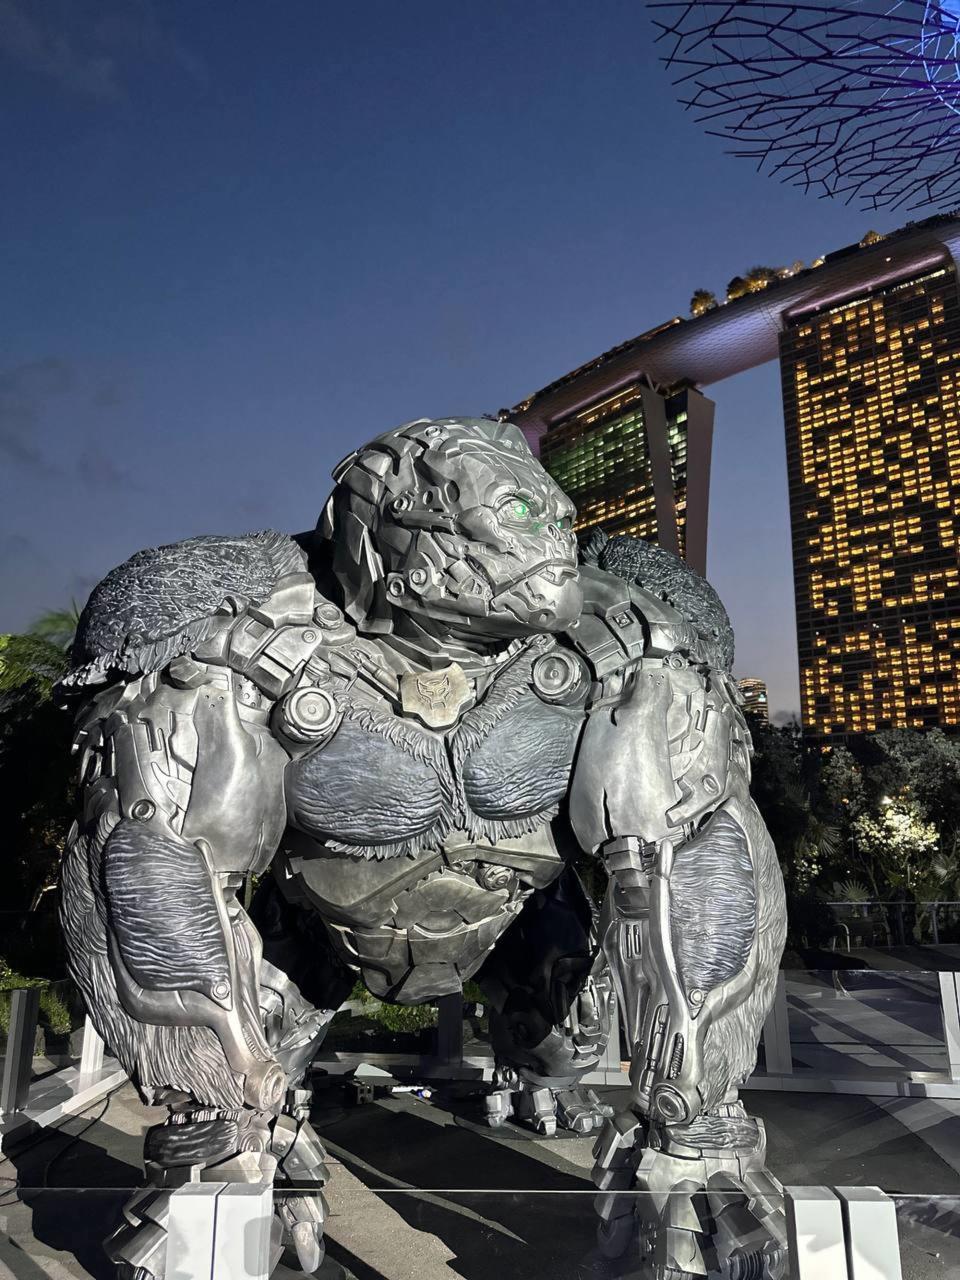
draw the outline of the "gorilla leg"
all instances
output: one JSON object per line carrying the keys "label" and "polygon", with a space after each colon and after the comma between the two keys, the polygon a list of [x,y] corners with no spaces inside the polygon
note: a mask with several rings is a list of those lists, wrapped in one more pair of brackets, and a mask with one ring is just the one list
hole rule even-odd
{"label": "gorilla leg", "polygon": [[305,1075],[322,1044],[330,1021],[353,985],[354,978],[330,949],[322,922],[313,910],[285,897],[272,876],[266,876],[259,886],[249,912],[262,937],[263,957],[260,966],[260,1006],[268,1045],[287,1075],[288,1090],[283,1111],[274,1124],[272,1150],[278,1161],[276,1182],[282,1188],[276,1199],[276,1211],[284,1229],[285,1242],[295,1251],[301,1268],[308,1273],[315,1271],[323,1260],[323,1227],[328,1209],[321,1189],[329,1178],[323,1147],[308,1120],[313,1090],[302,1087]]}
{"label": "gorilla leg", "polygon": [[555,882],[531,895],[516,921],[497,944],[476,978],[492,1007],[490,1017],[491,1038],[497,1061],[496,1090],[487,1098],[488,1120],[495,1128],[512,1114],[531,1123],[540,1133],[553,1134],[558,1124],[583,1134],[595,1130],[610,1113],[591,1092],[578,1086],[582,1077],[598,1065],[610,1034],[619,1034],[611,1024],[612,986],[606,961],[599,947],[596,913],[574,869],[568,866]]}

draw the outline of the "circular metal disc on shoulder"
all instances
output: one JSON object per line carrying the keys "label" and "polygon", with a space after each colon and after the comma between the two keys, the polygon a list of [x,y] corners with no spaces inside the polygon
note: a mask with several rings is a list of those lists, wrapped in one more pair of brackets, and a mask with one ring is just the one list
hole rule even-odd
{"label": "circular metal disc on shoulder", "polygon": [[301,742],[318,742],[333,733],[339,723],[342,714],[332,694],[316,686],[308,685],[291,692],[279,705],[278,728],[291,740]]}
{"label": "circular metal disc on shoulder", "polygon": [[555,649],[535,660],[532,668],[531,679],[536,693],[544,700],[550,702],[564,702],[574,700],[585,680],[586,672],[583,664],[576,654],[560,649]]}

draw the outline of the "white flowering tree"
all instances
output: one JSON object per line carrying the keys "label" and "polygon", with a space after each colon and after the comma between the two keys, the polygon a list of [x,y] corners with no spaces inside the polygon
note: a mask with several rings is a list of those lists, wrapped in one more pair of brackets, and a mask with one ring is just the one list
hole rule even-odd
{"label": "white flowering tree", "polygon": [[[895,890],[900,889],[906,898],[921,902],[939,898],[955,871],[952,859],[941,855],[939,831],[936,824],[927,820],[919,804],[907,795],[894,798],[885,798],[878,813],[860,812],[851,823],[851,837],[856,850],[864,862],[871,862],[885,881]],[[917,941],[925,925],[925,916],[918,916],[916,927]]]}

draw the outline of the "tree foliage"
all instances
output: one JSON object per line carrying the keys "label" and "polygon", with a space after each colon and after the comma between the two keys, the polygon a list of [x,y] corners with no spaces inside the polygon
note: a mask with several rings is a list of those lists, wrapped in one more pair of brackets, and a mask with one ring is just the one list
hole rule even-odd
{"label": "tree foliage", "polygon": [[952,898],[960,893],[960,740],[937,729],[929,731],[897,730],[866,736],[847,745],[820,747],[804,744],[799,732],[764,725],[755,727],[754,794],[777,846],[788,887],[797,895],[817,890],[823,897],[853,901],[853,891],[865,898],[911,901]]}
{"label": "tree foliage", "polygon": [[690,300],[690,311],[692,316],[698,317],[717,307],[718,301],[715,295],[711,291],[704,289],[696,289]]}
{"label": "tree foliage", "polygon": [[728,283],[726,289],[726,297],[728,301],[744,296],[749,290],[746,280],[740,275],[733,277]]}
{"label": "tree foliage", "polygon": [[55,684],[67,671],[68,656],[63,649],[42,636],[31,634],[22,635],[5,634],[0,637],[0,705],[8,706],[18,701],[37,705],[48,700]]}
{"label": "tree foliage", "polygon": [[745,276],[745,282],[748,292],[756,292],[766,287],[779,277],[779,269],[760,265],[749,268]]}
{"label": "tree foliage", "polygon": [[70,753],[71,721],[53,697],[56,682],[66,673],[77,614],[75,610],[45,615],[25,634],[0,634],[0,815],[5,841],[5,911],[26,911],[35,906],[44,892],[55,885],[57,868],[72,816],[72,763]]}
{"label": "tree foliage", "polygon": [[801,894],[808,891],[831,867],[839,849],[840,835],[830,811],[818,810],[812,800],[816,780],[811,771],[811,758],[804,750],[799,730],[796,726],[781,728],[759,723],[754,729],[755,754],[752,791],[778,851],[788,889]]}

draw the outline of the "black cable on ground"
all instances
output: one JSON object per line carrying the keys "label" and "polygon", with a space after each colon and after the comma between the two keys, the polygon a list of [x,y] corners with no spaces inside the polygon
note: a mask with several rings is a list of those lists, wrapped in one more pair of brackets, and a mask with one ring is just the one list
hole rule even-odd
{"label": "black cable on ground", "polygon": [[106,1095],[102,1109],[99,1114],[89,1120],[79,1132],[71,1136],[70,1141],[58,1152],[53,1156],[44,1168],[41,1184],[42,1189],[48,1187],[48,1178],[50,1171],[54,1166],[95,1124],[99,1123],[105,1118],[113,1099],[114,1093],[118,1090],[114,1090]]}
{"label": "black cable on ground", "polygon": [[[91,1118],[76,1134],[71,1136],[66,1145],[50,1159],[44,1169],[40,1187],[49,1190],[48,1180],[51,1169],[94,1125],[102,1121],[108,1112],[114,1096],[123,1085],[119,1085],[106,1095],[100,1112]],[[52,1126],[45,1129],[30,1142],[18,1150],[21,1155],[34,1150],[45,1142],[64,1136],[64,1130]],[[19,1194],[22,1189],[22,1180],[19,1172],[16,1178],[3,1177],[2,1181],[12,1184],[0,1200],[0,1208],[9,1207],[19,1201]]]}

